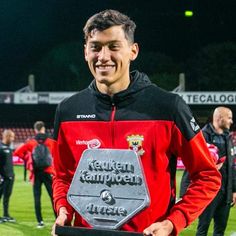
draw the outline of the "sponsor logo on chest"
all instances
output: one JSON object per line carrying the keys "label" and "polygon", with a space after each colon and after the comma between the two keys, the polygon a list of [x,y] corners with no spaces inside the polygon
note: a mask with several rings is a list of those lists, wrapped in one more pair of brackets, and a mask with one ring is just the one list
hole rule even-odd
{"label": "sponsor logo on chest", "polygon": [[95,119],[96,118],[96,114],[77,114],[76,117],[78,119]]}
{"label": "sponsor logo on chest", "polygon": [[76,145],[86,145],[88,149],[96,149],[100,147],[101,146],[101,142],[97,139],[94,139],[90,140],[76,140]]}

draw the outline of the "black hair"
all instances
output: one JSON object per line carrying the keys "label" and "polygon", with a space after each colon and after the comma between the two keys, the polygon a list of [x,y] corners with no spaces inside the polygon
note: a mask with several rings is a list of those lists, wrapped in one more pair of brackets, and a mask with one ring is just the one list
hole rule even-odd
{"label": "black hair", "polygon": [[127,15],[123,14],[116,10],[107,9],[98,13],[97,13],[88,19],[83,29],[85,41],[87,41],[88,38],[94,30],[102,31],[107,29],[113,26],[117,26],[121,25],[123,28],[125,35],[126,39],[132,43],[134,42],[134,34],[136,26],[136,25]]}
{"label": "black hair", "polygon": [[45,128],[45,125],[43,121],[38,121],[34,123],[34,129],[38,131],[40,131],[44,126]]}

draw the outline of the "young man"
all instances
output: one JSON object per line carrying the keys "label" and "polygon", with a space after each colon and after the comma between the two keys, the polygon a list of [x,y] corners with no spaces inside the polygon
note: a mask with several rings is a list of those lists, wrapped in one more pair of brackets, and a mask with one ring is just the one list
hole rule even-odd
{"label": "young man", "polygon": [[[199,219],[196,236],[205,236],[207,235],[211,220],[214,219],[214,235],[223,236],[226,229],[230,211],[230,207],[236,203],[236,151],[231,139],[229,132],[230,127],[233,123],[233,118],[232,111],[226,107],[220,106],[215,109],[213,115],[213,122],[205,125],[202,130],[207,143],[211,146],[216,148],[217,152],[218,158],[215,158],[216,165],[222,176],[222,181],[220,190],[212,202],[208,206],[200,216]],[[181,187],[180,196],[184,194],[190,183],[189,175],[187,171],[185,171],[182,178],[181,183]]]}
{"label": "young man", "polygon": [[0,223],[7,222],[17,222],[14,218],[9,215],[9,207],[10,195],[11,197],[14,181],[14,176],[15,176],[14,172],[12,154],[12,149],[11,145],[15,139],[15,135],[13,131],[9,129],[7,129],[3,131],[2,136],[2,140],[0,143],[0,199],[1,199],[3,195],[3,216],[4,217],[0,218]]}
{"label": "young man", "polygon": [[[33,183],[33,190],[34,198],[35,212],[38,223],[36,228],[40,228],[44,227],[43,217],[41,211],[41,188],[42,184],[44,184],[52,202],[52,177],[53,173],[52,160],[45,164],[45,166],[40,167],[36,166],[36,161],[34,158],[36,148],[40,143],[46,146],[49,153],[45,154],[50,158],[51,158],[52,145],[52,141],[46,133],[45,125],[43,121],[38,121],[34,124],[35,138],[29,140],[24,144],[20,146],[15,150],[14,155],[19,157],[26,161],[26,165],[30,172],[30,179]],[[44,160],[39,159],[43,162]],[[47,158],[46,156],[43,158]]]}
{"label": "young man", "polygon": [[[89,87],[59,104],[56,113],[54,135],[55,142],[54,157],[54,162],[56,173],[53,183],[54,205],[58,215],[55,223],[59,225],[69,224],[74,215],[74,225],[85,227],[90,227],[86,221],[76,213],[67,201],[67,193],[77,165],[84,150],[90,148],[131,149],[137,151],[143,166],[151,199],[150,206],[135,216],[120,228],[125,231],[142,232],[146,235],[154,235],[158,236],[175,235],[194,220],[217,193],[220,183],[220,175],[216,169],[214,163],[210,159],[207,147],[199,127],[196,123],[189,109],[179,96],[165,91],[152,84],[147,76],[143,73],[136,71],[130,73],[130,63],[136,59],[139,51],[138,44],[134,42],[135,23],[125,15],[113,10],[106,10],[91,17],[87,22],[84,28],[85,38],[84,55],[94,79]],[[175,186],[176,156],[181,156],[193,178],[191,189],[181,201],[175,204]],[[135,138],[137,142],[129,142],[129,137]],[[92,141],[96,142],[92,146]]]}

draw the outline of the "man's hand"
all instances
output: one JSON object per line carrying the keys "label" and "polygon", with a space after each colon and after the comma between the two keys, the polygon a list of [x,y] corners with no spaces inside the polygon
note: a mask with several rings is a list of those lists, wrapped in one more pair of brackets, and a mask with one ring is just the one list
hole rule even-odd
{"label": "man's hand", "polygon": [[68,219],[67,215],[68,213],[65,207],[61,207],[59,211],[59,214],[52,228],[51,234],[52,236],[56,236],[55,231],[56,225],[64,226],[66,223]]}
{"label": "man's hand", "polygon": [[154,223],[144,230],[143,233],[146,236],[150,235],[151,236],[167,236],[171,235],[172,232],[174,227],[171,221],[169,220],[165,220],[161,222]]}
{"label": "man's hand", "polygon": [[234,192],[232,197],[232,201],[231,205],[235,205],[236,203],[236,192]]}
{"label": "man's hand", "polygon": [[220,164],[216,164],[217,171],[218,170],[220,170],[223,165],[223,163],[218,163]]}

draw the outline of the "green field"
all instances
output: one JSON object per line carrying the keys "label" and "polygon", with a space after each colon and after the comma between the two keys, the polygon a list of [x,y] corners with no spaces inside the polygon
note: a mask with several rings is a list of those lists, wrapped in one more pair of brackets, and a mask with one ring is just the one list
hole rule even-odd
{"label": "green field", "polygon": [[[23,168],[19,166],[15,167],[16,179],[14,186],[13,193],[10,204],[10,213],[12,217],[16,218],[17,223],[6,223],[0,224],[0,236],[24,236],[22,235],[30,236],[43,236],[50,235],[51,228],[54,221],[53,213],[49,198],[46,192],[45,188],[43,188],[42,201],[42,212],[44,220],[46,227],[41,229],[37,229],[36,226],[37,224],[34,212],[33,196],[32,189],[32,185],[28,182],[23,182]],[[235,222],[236,216],[236,208],[232,208],[230,218],[228,222],[227,232],[226,232],[225,236],[230,236],[234,232],[236,232],[236,226]],[[180,235],[183,236],[191,236],[195,235],[196,223],[198,222],[194,222],[193,224],[183,231]],[[178,181],[182,173],[182,171],[177,171]],[[209,231],[209,235],[212,235],[212,226]],[[2,201],[0,207],[0,213],[2,213]]]}

